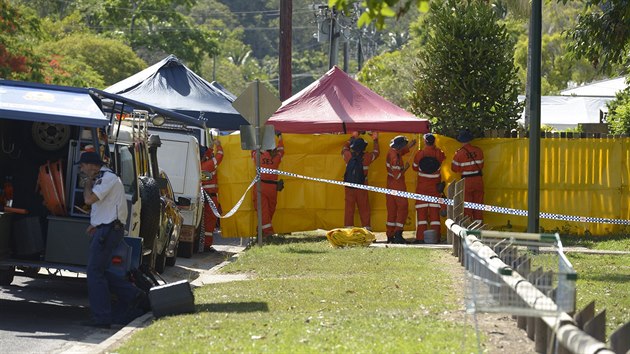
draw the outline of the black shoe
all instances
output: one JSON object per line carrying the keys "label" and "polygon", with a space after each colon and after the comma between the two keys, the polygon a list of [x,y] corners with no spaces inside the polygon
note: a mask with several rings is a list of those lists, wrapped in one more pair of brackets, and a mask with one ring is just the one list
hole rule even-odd
{"label": "black shoe", "polygon": [[394,235],[393,243],[396,244],[406,244],[406,242],[402,235],[402,231],[397,231]]}
{"label": "black shoe", "polygon": [[204,246],[204,252],[213,253],[217,252],[217,250],[211,246]]}
{"label": "black shoe", "polygon": [[387,237],[387,243],[390,244],[394,243],[394,238],[392,237]]}
{"label": "black shoe", "polygon": [[425,243],[424,240],[417,239],[412,243],[417,244],[423,244]]}
{"label": "black shoe", "polygon": [[91,321],[87,321],[81,322],[81,325],[84,326],[96,328],[106,329],[110,329],[111,328],[111,324],[107,323],[101,323],[90,320]]}

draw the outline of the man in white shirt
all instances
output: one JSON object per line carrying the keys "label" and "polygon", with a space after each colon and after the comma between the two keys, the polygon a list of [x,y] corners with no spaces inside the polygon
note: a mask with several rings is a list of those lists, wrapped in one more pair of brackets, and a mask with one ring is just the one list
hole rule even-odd
{"label": "man in white shirt", "polygon": [[[105,166],[99,155],[94,152],[83,152],[78,162],[81,172],[86,176],[84,190],[84,203],[91,206],[90,223],[87,232],[92,238],[90,245],[87,268],[88,295],[92,317],[91,321],[84,323],[84,325],[101,328],[110,328],[112,323],[125,323],[141,313],[135,307],[144,294],[127,279],[106,271],[111,263],[113,251],[123,239],[124,233],[124,226],[127,216],[127,207],[123,184],[120,179],[112,170]],[[118,302],[114,312],[112,308],[110,291],[116,293]]]}

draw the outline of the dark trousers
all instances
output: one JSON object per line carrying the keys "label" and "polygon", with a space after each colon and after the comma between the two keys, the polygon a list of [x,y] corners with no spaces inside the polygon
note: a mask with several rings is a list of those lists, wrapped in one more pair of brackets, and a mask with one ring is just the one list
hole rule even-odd
{"label": "dark trousers", "polygon": [[[126,323],[138,314],[131,314],[136,310],[131,308],[133,302],[139,294],[140,290],[124,277],[107,271],[111,262],[113,251],[123,238],[123,227],[111,224],[98,227],[93,235],[90,245],[87,268],[87,275],[88,295],[93,321],[97,323]],[[116,305],[112,308],[111,296],[110,292],[116,295],[117,299]]]}

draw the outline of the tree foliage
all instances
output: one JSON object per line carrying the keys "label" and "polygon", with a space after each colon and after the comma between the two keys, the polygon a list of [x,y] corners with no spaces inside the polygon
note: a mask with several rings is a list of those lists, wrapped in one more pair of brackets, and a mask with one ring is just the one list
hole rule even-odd
{"label": "tree foliage", "polygon": [[413,78],[412,67],[406,58],[414,57],[412,52],[408,47],[398,51],[390,52],[374,57],[367,61],[362,69],[357,76],[357,80],[391,102],[401,107],[410,107],[409,96],[413,86]]}
{"label": "tree foliage", "polygon": [[[385,19],[394,17],[398,18],[406,14],[414,4],[422,13],[428,11],[429,7],[429,0],[366,0],[362,2],[363,8],[362,13],[359,18],[357,25],[360,27],[369,25],[373,21],[378,29],[382,29],[386,27]],[[350,0],[328,0],[329,7],[334,7],[338,9],[348,11],[355,1]]]}
{"label": "tree foliage", "polygon": [[[42,44],[38,49],[45,53],[53,53],[58,62],[81,67],[81,63],[85,64],[82,70],[67,70],[66,76],[84,76],[67,84],[77,86],[106,87],[130,76],[146,67],[146,63],[135,54],[132,49],[124,44],[119,40],[104,38],[91,34],[73,34],[58,40]],[[87,77],[88,73],[93,74]]]}
{"label": "tree foliage", "polygon": [[510,37],[504,25],[498,25],[496,14],[488,4],[480,2],[459,2],[455,0],[447,0],[443,4],[433,3],[426,21],[429,31],[429,37],[414,68],[415,83],[411,98],[412,111],[416,114],[427,116],[431,121],[434,131],[441,134],[454,137],[461,128],[468,128],[479,137],[486,129],[511,129],[516,127],[522,108],[517,99],[519,87],[518,70],[513,63],[513,52],[514,42]]}
{"label": "tree foliage", "polygon": [[587,2],[585,11],[579,16],[577,25],[569,32],[569,36],[572,40],[572,51],[580,57],[588,59],[592,64],[605,68],[615,64],[623,64],[628,65],[630,61],[630,0],[592,0]]}
{"label": "tree foliage", "polygon": [[[75,3],[76,9],[82,9],[84,20],[92,29],[101,34],[119,37],[126,41],[141,58],[148,62],[155,62],[162,59],[170,53],[185,61],[194,70],[199,70],[202,60],[209,55],[216,54],[216,33],[203,26],[196,26],[192,19],[184,14],[184,10],[190,9],[194,2],[193,0],[85,0]],[[86,4],[92,5],[86,8]]]}
{"label": "tree foliage", "polygon": [[609,129],[612,134],[621,134],[630,135],[630,86],[623,91],[618,93],[617,94],[615,100],[609,102],[607,120],[609,124]]}
{"label": "tree foliage", "polygon": [[41,60],[36,54],[33,48],[33,42],[41,35],[39,30],[40,22],[36,17],[30,16],[8,2],[8,0],[0,0],[0,78],[28,80],[41,80]]}

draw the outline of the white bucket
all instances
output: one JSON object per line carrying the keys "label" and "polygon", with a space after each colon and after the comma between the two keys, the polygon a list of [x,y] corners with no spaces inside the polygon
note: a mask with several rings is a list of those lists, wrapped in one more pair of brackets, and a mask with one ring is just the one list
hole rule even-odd
{"label": "white bucket", "polygon": [[438,235],[436,231],[431,229],[432,230],[428,230],[424,231],[424,242],[427,244],[435,244],[439,243]]}

